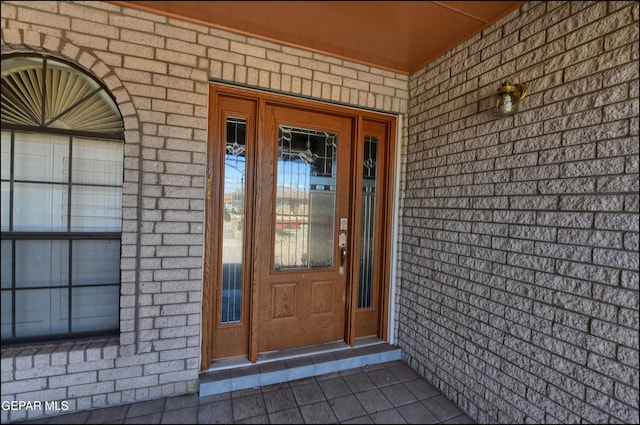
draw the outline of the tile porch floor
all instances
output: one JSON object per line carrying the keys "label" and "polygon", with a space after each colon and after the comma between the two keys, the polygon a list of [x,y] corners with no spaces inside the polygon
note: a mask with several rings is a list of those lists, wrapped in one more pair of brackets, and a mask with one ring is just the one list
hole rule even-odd
{"label": "tile porch floor", "polygon": [[472,420],[437,390],[418,375],[400,359],[271,385],[222,393],[204,397],[194,394],[166,398],[92,410],[28,421],[16,421],[22,424],[97,424],[101,423],[122,424],[194,424],[235,423],[272,424],[276,423],[317,424],[321,423],[450,424],[474,424]]}

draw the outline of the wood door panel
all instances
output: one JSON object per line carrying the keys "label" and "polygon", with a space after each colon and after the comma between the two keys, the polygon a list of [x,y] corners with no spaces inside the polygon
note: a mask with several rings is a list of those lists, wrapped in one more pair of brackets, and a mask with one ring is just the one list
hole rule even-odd
{"label": "wood door panel", "polygon": [[344,318],[345,286],[339,281],[327,280],[327,272],[308,273],[274,272],[271,276],[271,282],[262,288],[264,293],[270,295],[261,297],[260,307],[261,311],[259,352],[262,352],[313,344],[318,344],[340,340],[344,339]]}
{"label": "wood door panel", "polygon": [[274,284],[271,288],[271,315],[272,320],[287,318],[297,316],[297,283],[286,283],[282,284]]}
{"label": "wood door panel", "polygon": [[[277,283],[272,285],[271,290],[271,319],[281,319],[291,317],[299,317],[303,318],[325,314],[332,314],[336,313],[336,305],[342,301],[341,292],[336,290],[336,283],[333,281],[324,281],[301,282],[300,286],[306,287],[310,287],[311,297],[306,296],[298,297],[298,283]],[[298,304],[299,298],[311,299],[311,304],[308,306],[303,306],[299,311]]]}
{"label": "wood door panel", "polygon": [[[261,297],[258,351],[269,351],[291,347],[335,341],[344,338],[346,275],[339,272],[338,238],[339,234],[339,217],[349,217],[351,173],[349,168],[352,144],[352,119],[280,106],[267,106],[261,148],[269,157],[260,162],[259,195],[258,234],[257,239],[258,275]],[[325,156],[306,155],[303,144],[296,145],[299,153],[283,154],[283,137],[289,137],[288,142],[295,144],[294,135],[281,132],[297,129],[320,134],[335,134],[336,138],[314,140],[328,150],[337,149],[336,153]],[[289,171],[291,160],[297,165],[304,161],[308,166],[301,165],[308,185],[283,189],[279,167]],[[282,233],[288,226],[294,226],[288,231],[295,242],[292,249],[298,249],[300,226],[307,226],[309,238],[302,251],[283,257],[279,247],[283,240]],[[328,159],[332,177],[322,181],[322,190],[313,184],[318,159],[323,162],[326,171]],[[277,201],[279,197],[295,193],[297,203]],[[322,236],[314,244],[311,234]],[[314,233],[311,225],[318,225],[321,230]],[[290,220],[295,215],[300,221]]]}
{"label": "wood door panel", "polygon": [[336,305],[344,300],[340,292],[335,290],[337,286],[335,282],[323,280],[317,281],[309,280],[305,278],[295,283],[275,283],[271,285],[271,299],[266,302],[270,305],[269,314],[270,320],[262,322],[260,327],[261,337],[260,351],[269,351],[300,346],[325,343],[344,339],[343,326],[335,326],[343,323],[344,317]]}
{"label": "wood door panel", "polygon": [[311,309],[311,315],[331,314],[335,313],[335,282],[331,281],[318,281],[311,283],[311,300],[312,304]]}

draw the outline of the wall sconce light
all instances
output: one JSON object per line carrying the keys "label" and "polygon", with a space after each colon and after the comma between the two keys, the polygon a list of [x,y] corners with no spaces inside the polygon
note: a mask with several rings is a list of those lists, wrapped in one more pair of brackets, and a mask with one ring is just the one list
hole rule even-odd
{"label": "wall sconce light", "polygon": [[494,104],[496,113],[501,116],[507,116],[517,113],[520,102],[526,95],[526,86],[520,83],[512,84],[506,80],[502,85],[494,96]]}

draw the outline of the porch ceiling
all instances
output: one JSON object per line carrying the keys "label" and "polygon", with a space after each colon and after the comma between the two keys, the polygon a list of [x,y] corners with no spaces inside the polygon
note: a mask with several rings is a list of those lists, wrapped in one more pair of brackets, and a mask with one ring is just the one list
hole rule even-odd
{"label": "porch ceiling", "polygon": [[287,45],[306,49],[405,74],[413,73],[457,45],[476,34],[521,5],[525,1],[110,1],[113,3],[210,26]]}

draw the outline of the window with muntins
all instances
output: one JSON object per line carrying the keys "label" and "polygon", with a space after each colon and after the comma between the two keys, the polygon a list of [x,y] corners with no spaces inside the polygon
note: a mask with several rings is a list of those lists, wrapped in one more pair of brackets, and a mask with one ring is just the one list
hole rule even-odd
{"label": "window with muntins", "polygon": [[48,340],[115,334],[119,329],[120,262],[123,170],[123,121],[114,100],[100,83],[79,68],[55,58],[17,55],[2,58],[1,166],[1,335],[3,343]]}

